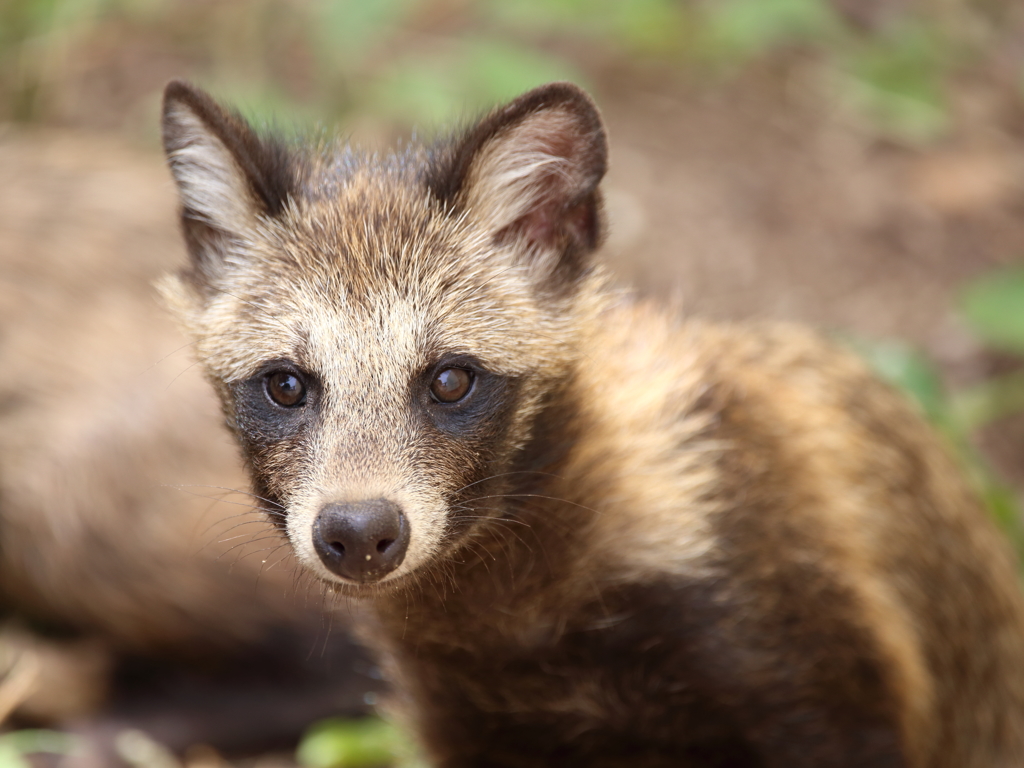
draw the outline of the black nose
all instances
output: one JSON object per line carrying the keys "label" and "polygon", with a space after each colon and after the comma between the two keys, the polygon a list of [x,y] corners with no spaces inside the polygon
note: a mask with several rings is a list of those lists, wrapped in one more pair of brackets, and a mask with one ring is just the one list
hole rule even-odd
{"label": "black nose", "polygon": [[400,508],[392,502],[382,499],[350,503],[332,503],[324,506],[316,518],[313,529],[313,544],[322,562],[330,571],[344,578],[359,582],[373,582],[381,579],[400,565],[404,558],[410,537],[408,524]]}

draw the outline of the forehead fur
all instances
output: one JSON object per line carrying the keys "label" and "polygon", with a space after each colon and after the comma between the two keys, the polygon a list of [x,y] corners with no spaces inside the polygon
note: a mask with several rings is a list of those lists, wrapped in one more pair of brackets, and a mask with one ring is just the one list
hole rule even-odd
{"label": "forehead fur", "polygon": [[[199,352],[223,382],[249,377],[267,359],[314,355],[320,349],[328,361],[339,353],[392,355],[414,347],[422,358],[454,352],[474,354],[498,373],[516,373],[528,368],[537,373],[560,367],[573,326],[591,313],[570,306],[594,297],[596,290],[563,297],[543,296],[510,245],[496,244],[487,228],[474,219],[472,210],[453,211],[434,196],[422,180],[429,172],[431,157],[424,149],[387,157],[364,158],[344,150],[325,151],[301,164],[306,178],[279,216],[262,216],[246,238],[234,244],[212,293],[200,298],[182,281],[167,292],[198,338]],[[314,366],[318,360],[296,360]]]}

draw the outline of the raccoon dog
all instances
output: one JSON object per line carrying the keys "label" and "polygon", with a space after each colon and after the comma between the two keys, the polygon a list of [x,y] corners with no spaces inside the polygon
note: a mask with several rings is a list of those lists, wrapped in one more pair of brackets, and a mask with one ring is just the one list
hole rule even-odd
{"label": "raccoon dog", "polygon": [[189,334],[247,461],[256,491],[306,567],[336,593],[371,599],[374,637],[398,687],[398,702],[436,766],[739,766],[1006,767],[1024,765],[1024,609],[1010,554],[934,437],[902,401],[848,356],[798,328],[741,328],[677,321],[654,307],[613,294],[592,255],[603,237],[599,183],[606,169],[606,133],[588,95],[568,83],[538,87],[448,141],[370,157],[324,142],[297,150],[260,135],[189,84],[174,82],[165,91],[163,137],[179,193],[191,266],[162,287]]}

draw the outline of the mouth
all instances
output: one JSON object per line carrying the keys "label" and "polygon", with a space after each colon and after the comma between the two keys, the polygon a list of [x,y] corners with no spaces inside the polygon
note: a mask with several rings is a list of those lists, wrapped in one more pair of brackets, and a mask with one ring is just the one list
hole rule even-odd
{"label": "mouth", "polygon": [[351,598],[371,598],[403,591],[415,578],[415,571],[407,571],[400,573],[391,573],[379,579],[360,581],[345,580],[335,576],[317,575],[326,593]]}

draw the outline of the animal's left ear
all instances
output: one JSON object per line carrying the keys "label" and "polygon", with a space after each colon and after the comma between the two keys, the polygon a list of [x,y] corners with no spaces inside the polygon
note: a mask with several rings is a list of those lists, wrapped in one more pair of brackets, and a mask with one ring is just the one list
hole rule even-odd
{"label": "animal's left ear", "polygon": [[486,117],[440,155],[428,183],[437,197],[484,228],[497,243],[515,247],[540,279],[555,290],[578,277],[587,265],[587,256],[601,243],[603,228],[599,183],[607,168],[607,143],[600,115],[587,93],[570,83],[552,83],[532,90]]}

